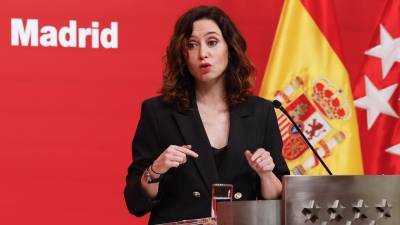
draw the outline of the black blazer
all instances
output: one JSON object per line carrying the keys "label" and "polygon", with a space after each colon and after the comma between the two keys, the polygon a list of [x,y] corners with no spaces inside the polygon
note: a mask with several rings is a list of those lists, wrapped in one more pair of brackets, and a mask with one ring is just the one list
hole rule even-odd
{"label": "black blazer", "polygon": [[[243,103],[230,107],[230,128],[228,140],[228,148],[218,170],[215,164],[213,152],[195,103],[192,110],[181,113],[170,105],[164,103],[160,96],[143,101],[141,116],[133,141],[133,161],[128,170],[124,195],[128,210],[136,216],[141,216],[151,211],[149,224],[153,224],[205,217],[209,217],[211,212],[211,184],[216,183],[228,183],[234,185],[234,195],[241,198],[233,200],[252,200],[262,198],[260,194],[260,180],[256,173],[250,168],[244,155],[244,151],[248,149],[253,152],[258,148],[263,147],[270,152],[276,166],[273,172],[279,178],[289,172],[285,162],[281,155],[282,142],[273,106],[271,102],[255,96],[250,97]],[[141,187],[140,179],[145,169],[171,144],[176,145],[192,145],[192,150],[199,154],[198,158],[188,157],[187,163],[171,169],[160,180],[158,196],[153,200],[149,199]]]}

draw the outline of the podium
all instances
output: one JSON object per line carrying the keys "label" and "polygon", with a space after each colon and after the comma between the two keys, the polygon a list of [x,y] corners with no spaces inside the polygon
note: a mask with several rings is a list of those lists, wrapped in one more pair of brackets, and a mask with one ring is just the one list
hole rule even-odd
{"label": "podium", "polygon": [[400,225],[400,176],[396,175],[366,175],[364,176],[289,176],[285,177],[283,182],[284,186],[282,200],[282,225],[288,225],[310,224],[333,225]]}
{"label": "podium", "polygon": [[367,175],[365,176],[285,176],[283,180],[283,189],[282,200],[270,200],[223,202],[218,203],[218,207],[217,218],[203,218],[195,220],[182,221],[168,224],[195,225],[202,224],[213,225],[211,224],[225,225],[336,225],[400,225],[400,175]]}
{"label": "podium", "polygon": [[246,201],[224,202],[219,203],[218,208],[218,217],[217,219],[218,225],[281,225],[281,200],[260,200],[258,201]]}

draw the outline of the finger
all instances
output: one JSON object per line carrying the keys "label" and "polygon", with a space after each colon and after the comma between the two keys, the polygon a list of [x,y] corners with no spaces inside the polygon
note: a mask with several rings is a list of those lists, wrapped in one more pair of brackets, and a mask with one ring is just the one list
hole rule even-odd
{"label": "finger", "polygon": [[183,145],[182,147],[189,149],[193,148],[192,147],[191,145]]}
{"label": "finger", "polygon": [[175,156],[182,157],[180,158],[185,157],[186,157],[186,154],[179,150],[175,149],[174,150],[170,155]]}
{"label": "finger", "polygon": [[274,165],[274,163],[272,158],[273,157],[267,156],[268,157],[264,159],[260,164],[261,167],[264,167],[270,165]]}
{"label": "finger", "polygon": [[[187,156],[183,153],[179,151],[175,150],[173,150],[173,151],[166,154],[165,153],[165,158],[168,160],[174,161],[178,161],[176,160],[177,158],[181,159]],[[180,161],[182,160],[177,160]]]}
{"label": "finger", "polygon": [[265,160],[269,158],[271,158],[270,154],[271,153],[262,148],[260,148],[260,149],[256,151],[256,152],[258,156],[254,157],[257,158],[254,160],[260,161]]}
{"label": "finger", "polygon": [[268,156],[263,155],[259,157],[256,161],[260,164],[265,165],[263,164],[267,164],[271,162],[271,158]]}
{"label": "finger", "polygon": [[270,163],[274,163],[273,162],[272,158],[268,155],[263,154],[263,156],[262,154],[259,158],[255,159],[257,160],[255,161],[257,165],[260,169],[267,165],[272,164]]}
{"label": "finger", "polygon": [[181,152],[185,153],[187,155],[197,158],[198,156],[199,155],[195,152],[189,149],[183,147],[177,146],[177,147],[176,149]]}
{"label": "finger", "polygon": [[259,164],[262,164],[266,159],[264,155],[260,155],[256,160],[255,162]]}
{"label": "finger", "polygon": [[270,164],[274,164],[273,158],[269,156],[269,157],[266,158],[267,163]]}
{"label": "finger", "polygon": [[254,162],[254,165],[257,170],[262,170],[263,167],[263,163],[262,165],[263,162],[261,163]]}
{"label": "finger", "polygon": [[245,156],[249,163],[251,163],[251,158],[253,154],[248,150],[246,150],[244,154],[245,154]]}
{"label": "finger", "polygon": [[252,161],[254,161],[261,156],[262,156],[263,153],[264,155],[265,149],[261,148],[257,149],[256,151],[251,158]]}
{"label": "finger", "polygon": [[246,150],[245,153],[244,153],[249,165],[251,165],[249,166],[256,170],[257,169],[256,162],[251,161],[251,158],[253,154],[248,150]]}
{"label": "finger", "polygon": [[258,167],[263,170],[263,168],[268,167],[271,163],[268,162],[264,160],[263,162],[262,160],[262,162],[258,164]]}
{"label": "finger", "polygon": [[256,162],[261,164],[262,163],[266,162],[268,163],[272,162],[272,157],[267,153],[269,152],[264,152],[263,154],[259,156],[256,160]]}
{"label": "finger", "polygon": [[179,166],[180,164],[177,162],[173,161],[169,161],[165,164],[167,164],[167,166],[171,167],[175,167],[175,168]]}
{"label": "finger", "polygon": [[170,156],[169,159],[170,161],[177,162],[181,164],[182,164],[186,162],[186,157],[184,156],[185,157],[175,156]]}
{"label": "finger", "polygon": [[166,150],[167,152],[172,153],[176,152],[178,147],[180,147],[175,145],[170,145]]}

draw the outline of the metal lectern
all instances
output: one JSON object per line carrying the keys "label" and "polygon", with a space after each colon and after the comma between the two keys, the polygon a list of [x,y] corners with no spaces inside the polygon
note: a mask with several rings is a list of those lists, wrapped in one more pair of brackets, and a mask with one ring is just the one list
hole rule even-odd
{"label": "metal lectern", "polygon": [[169,224],[191,225],[204,224],[210,225],[214,224],[223,225],[338,225],[400,225],[400,175],[379,175],[363,176],[359,176],[285,176],[283,180],[283,191],[282,200],[269,200],[224,202],[218,203],[218,207],[217,218],[202,218],[197,220],[181,221]]}
{"label": "metal lectern", "polygon": [[400,225],[400,175],[366,175],[364,176],[287,176],[284,180],[284,189],[282,199],[283,203],[282,212],[282,225],[289,225],[310,224],[333,225]]}

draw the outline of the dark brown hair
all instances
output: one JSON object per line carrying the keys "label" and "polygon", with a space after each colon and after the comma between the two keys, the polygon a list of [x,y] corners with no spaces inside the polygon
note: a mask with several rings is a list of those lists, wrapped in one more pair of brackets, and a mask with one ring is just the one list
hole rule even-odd
{"label": "dark brown hair", "polygon": [[208,19],[212,20],[218,25],[227,44],[229,57],[227,67],[225,71],[225,76],[226,100],[228,105],[231,106],[244,101],[246,97],[250,95],[253,82],[254,67],[246,55],[247,46],[245,41],[241,34],[229,17],[220,9],[216,7],[200,6],[191,9],[182,15],[175,24],[173,35],[167,48],[165,66],[161,91],[164,101],[168,103],[175,104],[179,111],[184,111],[190,109],[193,103],[191,102],[194,96],[195,80],[189,71],[186,63],[187,55],[187,42],[192,33],[193,25],[194,22],[201,19]]}

